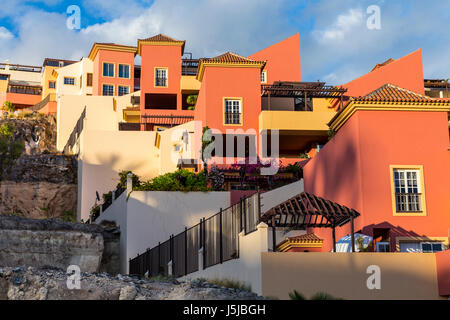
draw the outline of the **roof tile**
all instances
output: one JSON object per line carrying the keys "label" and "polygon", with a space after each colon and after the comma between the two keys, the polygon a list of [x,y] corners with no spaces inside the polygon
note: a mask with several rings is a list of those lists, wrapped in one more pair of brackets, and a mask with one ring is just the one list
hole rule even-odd
{"label": "roof tile", "polygon": [[359,97],[355,99],[356,101],[371,102],[432,102],[436,101],[439,102],[439,100],[428,97],[414,92],[406,89],[401,88],[391,84],[386,84],[381,87],[363,97]]}

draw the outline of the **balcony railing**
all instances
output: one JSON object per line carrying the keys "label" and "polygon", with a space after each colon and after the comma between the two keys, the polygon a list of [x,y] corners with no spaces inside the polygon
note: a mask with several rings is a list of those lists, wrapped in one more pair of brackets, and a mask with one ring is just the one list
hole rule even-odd
{"label": "balcony railing", "polygon": [[197,73],[198,66],[199,64],[199,60],[197,59],[182,59],[182,75],[191,75],[195,76]]}
{"label": "balcony railing", "polygon": [[225,124],[241,124],[241,113],[231,112],[226,112],[225,115]]}
{"label": "balcony railing", "polygon": [[30,95],[41,95],[42,93],[42,88],[33,86],[25,86],[13,85],[9,85],[7,91],[9,93],[27,94]]}

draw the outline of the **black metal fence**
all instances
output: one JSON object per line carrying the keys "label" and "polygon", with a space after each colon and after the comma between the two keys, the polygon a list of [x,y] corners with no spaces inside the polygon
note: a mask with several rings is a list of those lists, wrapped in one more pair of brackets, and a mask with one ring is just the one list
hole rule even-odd
{"label": "black metal fence", "polygon": [[260,215],[260,195],[257,193],[249,197],[244,198],[234,205],[206,219],[202,218],[200,222],[191,228],[187,228],[181,233],[170,237],[167,241],[163,242],[130,260],[129,265],[129,274],[142,275],[148,272],[148,276],[169,275],[169,263],[171,262],[173,276],[178,277],[199,271],[199,252],[203,253],[203,269],[234,259],[239,258],[239,232],[247,234],[256,231]]}

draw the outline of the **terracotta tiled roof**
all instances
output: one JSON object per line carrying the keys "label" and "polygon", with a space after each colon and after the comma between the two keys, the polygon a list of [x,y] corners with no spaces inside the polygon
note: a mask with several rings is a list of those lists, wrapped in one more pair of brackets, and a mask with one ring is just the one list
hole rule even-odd
{"label": "terracotta tiled roof", "polygon": [[171,42],[183,42],[185,41],[175,39],[167,36],[163,34],[159,34],[145,39],[138,39],[141,41],[154,41]]}
{"label": "terracotta tiled roof", "polygon": [[309,234],[305,234],[298,236],[292,237],[288,237],[280,243],[277,246],[277,251],[281,252],[285,252],[290,250],[291,248],[300,247],[308,248],[311,247],[318,247],[318,248],[322,247],[323,243],[323,239],[320,238],[313,233],[307,233]]}
{"label": "terracotta tiled roof", "polygon": [[202,81],[205,66],[209,65],[222,64],[226,65],[229,64],[233,66],[240,65],[249,67],[247,66],[258,68],[263,68],[266,63],[265,61],[258,61],[246,58],[232,52],[227,52],[223,54],[216,57],[210,58],[203,58],[199,59],[199,67],[197,73],[197,80]]}
{"label": "terracotta tiled roof", "polygon": [[439,102],[439,100],[435,99],[416,93],[412,91],[401,88],[391,84],[386,84],[381,87],[365,96],[356,98],[355,101],[374,102],[426,102],[428,103],[433,102]]}
{"label": "terracotta tiled roof", "polygon": [[236,63],[255,64],[259,64],[263,62],[261,61],[257,61],[250,59],[244,57],[239,55],[232,52],[227,52],[223,54],[213,58],[206,58],[200,59],[201,62],[222,63]]}
{"label": "terracotta tiled roof", "polygon": [[376,64],[374,68],[371,71],[371,72],[382,67],[391,63],[395,61],[395,59],[391,58],[387,60],[382,63],[378,64]]}
{"label": "terracotta tiled roof", "polygon": [[298,236],[286,238],[291,241],[300,242],[309,242],[307,243],[314,242],[323,242],[323,240],[313,233],[309,233]]}

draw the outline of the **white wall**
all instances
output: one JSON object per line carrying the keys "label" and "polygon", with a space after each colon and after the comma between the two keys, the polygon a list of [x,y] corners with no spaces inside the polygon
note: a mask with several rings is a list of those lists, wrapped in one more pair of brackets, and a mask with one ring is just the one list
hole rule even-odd
{"label": "white wall", "polygon": [[[272,251],[272,233],[265,223],[258,224],[258,230],[245,236],[242,232],[239,237],[239,258],[228,261],[196,272],[181,278],[184,279],[193,279],[197,278],[216,279],[228,279],[242,282],[251,286],[253,292],[262,295],[261,253],[265,252]],[[287,200],[304,191],[304,184],[302,180],[290,184],[261,194],[261,212],[264,213],[279,204]],[[305,231],[292,231],[285,233],[285,230],[277,230],[276,235],[277,243],[281,242],[285,237],[297,235],[305,233]]]}
{"label": "white wall", "polygon": [[79,160],[78,189],[79,204],[78,209],[78,217],[87,220],[91,209],[95,202],[96,194],[96,190],[101,194],[114,190],[119,180],[119,172],[129,170],[136,174],[143,180],[147,180],[158,175],[158,153],[154,145],[155,136],[155,132],[125,131],[105,131],[85,130],[81,133]]}
{"label": "white wall", "polygon": [[[56,82],[56,92],[58,97],[64,95],[81,95],[92,94],[92,86],[87,88],[87,73],[93,73],[93,61],[87,58],[84,58],[80,61],[61,68],[56,69],[58,76]],[[64,84],[64,77],[71,77],[75,78],[75,85],[68,85]],[[80,83],[80,77],[82,77],[82,83]]]}
{"label": "white wall", "polygon": [[[220,208],[226,208],[230,206],[230,192],[173,192],[157,191],[151,192],[133,191],[128,198],[119,198],[97,219],[96,224],[104,220],[111,220],[121,227],[121,247],[125,246],[121,254],[121,273],[128,273],[128,262],[130,258],[134,258],[149,248],[157,246],[159,242],[163,242],[169,239],[171,235],[183,232],[185,227],[190,227],[200,222],[200,218],[207,218],[219,212]],[[115,203],[122,201],[125,205]]]}
{"label": "white wall", "polygon": [[183,279],[189,279],[204,278],[213,280],[214,279],[227,279],[240,282],[250,286],[252,291],[260,295],[262,294],[262,273],[261,252],[268,252],[267,242],[268,232],[268,228],[266,224],[260,223],[257,230],[247,235],[240,233],[239,238],[239,258],[228,261],[190,274],[180,278]]}

